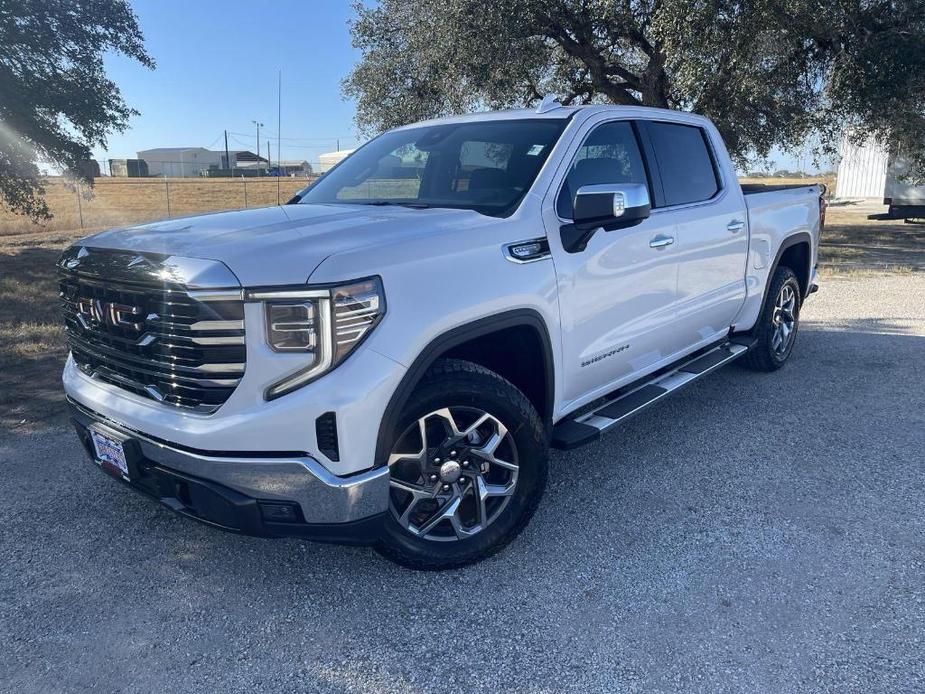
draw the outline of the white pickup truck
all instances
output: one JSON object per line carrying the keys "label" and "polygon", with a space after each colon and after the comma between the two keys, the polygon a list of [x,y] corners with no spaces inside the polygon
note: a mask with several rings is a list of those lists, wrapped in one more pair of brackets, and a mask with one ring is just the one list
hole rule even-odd
{"label": "white pickup truck", "polygon": [[465,565],[501,549],[524,527],[537,507],[546,483],[548,449],[584,445],[661,398],[735,359],[764,372],[780,368],[792,354],[803,299],[816,289],[817,246],[825,212],[821,185],[766,190],[740,186],[720,136],[707,118],[668,110],[607,106],[563,107],[546,100],[540,108],[446,118],[394,129],[370,141],[283,206],[210,214],[111,230],[77,242],[59,259],[60,288],[70,350],[63,378],[77,431],[90,457],[110,473],[183,514],[235,532],[373,545],[387,557],[411,567],[433,569]]}

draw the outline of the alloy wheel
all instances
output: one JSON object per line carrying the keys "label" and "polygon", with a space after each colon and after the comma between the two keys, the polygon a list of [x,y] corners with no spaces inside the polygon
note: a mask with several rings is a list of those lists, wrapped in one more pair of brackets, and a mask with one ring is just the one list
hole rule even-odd
{"label": "alloy wheel", "polygon": [[458,541],[477,535],[496,520],[507,505],[516,488],[519,469],[516,445],[506,427],[497,417],[473,407],[451,407],[433,411],[412,423],[399,437],[388,460],[390,472],[390,510],[400,525],[414,536],[436,541]]}
{"label": "alloy wheel", "polygon": [[790,284],[784,284],[778,294],[772,315],[772,325],[773,331],[771,341],[771,348],[777,357],[785,356],[791,345],[795,335],[797,303],[796,293]]}

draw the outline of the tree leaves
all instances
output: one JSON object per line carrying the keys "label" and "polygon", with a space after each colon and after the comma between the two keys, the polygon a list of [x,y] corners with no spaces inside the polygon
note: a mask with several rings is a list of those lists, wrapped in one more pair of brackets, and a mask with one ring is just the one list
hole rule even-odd
{"label": "tree leaves", "polygon": [[105,76],[103,54],[108,51],[122,54],[152,68],[155,64],[145,51],[137,19],[124,0],[0,0],[0,202],[9,209],[37,220],[51,216],[43,199],[44,190],[39,176],[38,161],[59,167],[79,177],[78,162],[90,158],[93,146],[105,146],[108,132],[125,130],[129,117],[137,113],[126,105],[117,86]]}
{"label": "tree leaves", "polygon": [[682,0],[436,0],[381,0],[374,8],[357,3],[352,38],[364,57],[344,83],[344,93],[358,100],[358,126],[371,133],[416,120],[469,110],[530,105],[547,93],[557,94],[564,103],[608,103],[657,106],[696,111],[713,118],[738,164],[766,156],[773,146],[793,147],[812,135],[819,136],[819,152],[835,152],[846,127],[859,139],[874,135],[925,169],[925,8],[921,0]]}

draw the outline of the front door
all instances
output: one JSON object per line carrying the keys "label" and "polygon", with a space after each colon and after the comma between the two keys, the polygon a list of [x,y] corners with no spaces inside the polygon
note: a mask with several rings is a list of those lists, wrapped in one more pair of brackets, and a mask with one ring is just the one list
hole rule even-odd
{"label": "front door", "polygon": [[567,410],[600,395],[620,384],[652,370],[676,348],[671,329],[677,293],[676,227],[667,216],[654,215],[635,226],[609,231],[597,230],[583,251],[569,252],[563,248],[559,228],[571,220],[574,195],[579,187],[595,184],[650,183],[642,158],[637,130],[630,120],[599,121],[588,126],[560,187],[552,191],[544,217],[557,275],[563,343],[563,405]]}

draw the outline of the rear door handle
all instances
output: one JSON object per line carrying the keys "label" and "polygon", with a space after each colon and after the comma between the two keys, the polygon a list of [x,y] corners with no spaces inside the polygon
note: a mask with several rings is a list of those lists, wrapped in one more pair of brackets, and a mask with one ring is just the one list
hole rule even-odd
{"label": "rear door handle", "polygon": [[668,246],[674,243],[674,237],[662,235],[657,235],[650,240],[649,245],[652,248],[660,249]]}
{"label": "rear door handle", "polygon": [[742,230],[745,226],[745,222],[738,220],[731,220],[727,225],[727,230],[733,233],[737,233]]}

